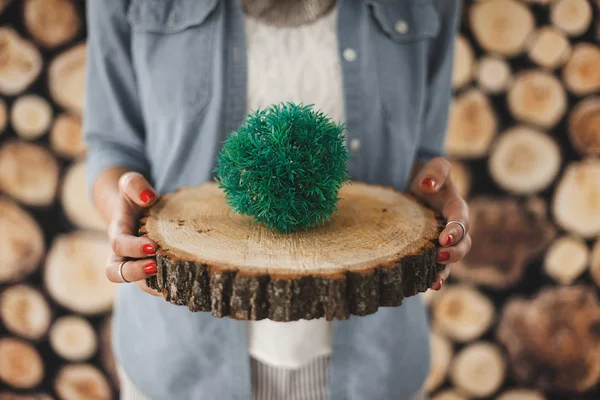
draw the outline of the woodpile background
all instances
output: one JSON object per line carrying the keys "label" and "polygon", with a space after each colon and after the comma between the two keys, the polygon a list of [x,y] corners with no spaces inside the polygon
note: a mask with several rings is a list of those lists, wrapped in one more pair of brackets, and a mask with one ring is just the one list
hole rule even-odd
{"label": "woodpile background", "polygon": [[[488,399],[509,400],[600,399],[600,21],[598,0],[466,0],[458,44],[453,81],[455,90],[446,148],[453,161],[453,174],[472,207],[473,250],[464,261],[454,266],[452,277],[440,292],[425,293],[432,321],[432,366],[427,385],[434,400]],[[84,182],[85,147],[80,137],[85,64],[85,2],[69,0],[0,0],[0,271],[0,399],[108,399],[117,397],[118,389],[110,347],[110,310],[116,288],[104,278],[103,265],[108,248],[102,220],[87,199]]]}

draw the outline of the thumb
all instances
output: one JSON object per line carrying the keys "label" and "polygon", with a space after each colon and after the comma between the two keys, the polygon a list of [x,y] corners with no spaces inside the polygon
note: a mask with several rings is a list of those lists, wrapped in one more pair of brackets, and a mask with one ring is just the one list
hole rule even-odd
{"label": "thumb", "polygon": [[142,174],[135,172],[127,172],[120,177],[119,182],[119,190],[123,200],[130,204],[135,204],[141,207],[147,207],[153,204],[157,198],[157,194],[155,191]]}

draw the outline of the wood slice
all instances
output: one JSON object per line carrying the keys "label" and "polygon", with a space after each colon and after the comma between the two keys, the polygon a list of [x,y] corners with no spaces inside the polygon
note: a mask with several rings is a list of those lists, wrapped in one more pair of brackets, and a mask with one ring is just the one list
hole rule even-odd
{"label": "wood slice", "polygon": [[79,30],[81,25],[81,19],[72,1],[70,0],[26,0],[24,6],[24,22],[27,29],[31,36],[41,45],[47,48],[54,48],[63,44],[73,39]]}
{"label": "wood slice", "polygon": [[569,118],[569,139],[574,148],[581,154],[600,154],[600,97],[589,97],[577,104],[573,109]]}
{"label": "wood slice", "polygon": [[33,206],[48,206],[53,203],[57,189],[59,174],[59,166],[57,161],[48,150],[36,144],[18,141],[8,141],[0,149],[0,190],[26,205]]}
{"label": "wood slice", "polygon": [[36,340],[42,338],[48,330],[51,320],[51,312],[49,304],[44,297],[38,290],[26,285],[16,285],[6,288],[0,295],[0,317],[7,330],[16,335],[32,340]]}
{"label": "wood slice", "polygon": [[445,380],[453,354],[453,349],[452,344],[449,340],[437,333],[432,332],[430,336],[430,369],[424,386],[429,393],[437,389]]}
{"label": "wood slice", "polygon": [[59,155],[65,158],[75,158],[84,155],[86,151],[86,145],[83,139],[81,118],[75,115],[64,113],[56,118],[50,132],[49,139],[50,147]]}
{"label": "wood slice", "polygon": [[468,400],[468,398],[463,395],[455,390],[448,389],[438,393],[432,397],[431,396],[431,400]]}
{"label": "wood slice", "polygon": [[600,188],[600,159],[588,159],[580,162],[574,162],[568,165],[560,181],[557,186],[553,201],[553,214],[557,223],[567,231],[585,238],[591,238],[600,234]]}
{"label": "wood slice", "polygon": [[550,20],[555,26],[562,30],[570,36],[579,36],[587,31],[591,23],[593,14],[589,0],[559,0],[552,4],[550,15]]}
{"label": "wood slice", "polygon": [[473,50],[467,39],[462,35],[458,35],[455,40],[455,52],[453,64],[452,86],[456,89],[461,87],[471,81],[473,71],[474,55]]}
{"label": "wood slice", "polygon": [[548,72],[539,70],[525,70],[518,75],[509,89],[507,102],[510,111],[515,118],[520,121],[533,124],[543,128],[551,128],[555,126],[566,112],[567,104],[566,92],[558,79],[553,75]]}
{"label": "wood slice", "polygon": [[469,23],[476,40],[483,49],[490,53],[508,56],[515,56],[523,51],[528,37],[533,31],[535,27],[535,20],[533,14],[528,7],[514,0],[490,0],[478,2],[471,6],[469,16]]}
{"label": "wood slice", "polygon": [[113,302],[117,285],[112,283],[106,278],[104,267],[109,255],[110,246],[106,237],[98,233],[80,231],[72,233],[59,235],[55,238],[46,260],[44,275],[44,280],[47,291],[58,304],[73,311],[86,315],[95,315],[110,311]]}
{"label": "wood slice", "polygon": [[0,195],[0,254],[2,254],[2,268],[0,268],[0,282],[7,282],[22,279],[37,269],[45,253],[45,244],[42,230],[34,218],[27,212],[21,208],[15,203]]}
{"label": "wood slice", "polygon": [[90,364],[71,364],[63,367],[56,376],[54,386],[56,392],[61,400],[108,400],[112,399],[112,393],[108,382],[104,375],[95,367]]}
{"label": "wood slice", "polygon": [[21,38],[16,31],[8,27],[0,27],[0,59],[2,62],[0,65],[0,93],[7,96],[13,96],[20,93],[33,83],[40,73],[42,68],[42,58],[38,49],[30,42]]}
{"label": "wood slice", "polygon": [[86,169],[84,160],[79,160],[70,166],[67,170],[63,179],[61,195],[61,200],[64,212],[72,223],[80,228],[98,231],[106,232],[108,225],[92,202],[86,189]]}
{"label": "wood slice", "polygon": [[541,392],[529,389],[512,389],[504,392],[495,399],[498,400],[546,400],[545,396]]}
{"label": "wood slice", "polygon": [[52,348],[60,357],[70,361],[83,361],[91,357],[96,352],[98,344],[96,335],[90,323],[86,319],[73,315],[68,316],[64,316],[56,320],[52,326],[49,333],[49,341]]}
{"label": "wood slice", "polygon": [[81,115],[83,110],[85,82],[86,54],[86,45],[83,43],[77,45],[62,53],[52,60],[49,67],[49,90],[51,95],[55,102],[67,110],[77,115]]}
{"label": "wood slice", "polygon": [[495,312],[493,303],[489,299],[476,289],[469,285],[461,284],[459,285],[452,285],[448,287],[436,302],[433,308],[433,325],[435,329],[444,335],[458,342],[467,342],[475,340],[484,334],[490,327],[495,318]]}
{"label": "wood slice", "polygon": [[33,140],[38,138],[45,134],[49,129],[52,121],[52,109],[47,100],[37,95],[25,95],[18,98],[13,104],[11,110],[11,124],[16,133],[22,138],[28,140]]}
{"label": "wood slice", "polygon": [[460,195],[464,198],[468,197],[471,187],[472,180],[472,176],[470,171],[466,163],[455,160],[450,161],[451,166],[451,170],[450,175],[451,179],[457,188]]}
{"label": "wood slice", "polygon": [[543,288],[531,301],[516,298],[511,300],[504,306],[496,337],[506,348],[513,375],[519,384],[536,387],[541,390],[554,393],[573,392],[584,393],[600,381],[600,303],[593,289],[581,286]]}
{"label": "wood slice", "polygon": [[470,89],[453,100],[451,106],[448,133],[445,144],[446,151],[448,152],[449,156],[460,159],[467,159],[480,158],[486,155],[491,142],[496,134],[498,122],[492,107],[487,97],[479,89]]}
{"label": "wood slice", "polygon": [[2,135],[6,129],[7,125],[8,118],[7,105],[5,101],[5,100],[0,98],[0,135]]}
{"label": "wood slice", "polygon": [[520,281],[527,263],[543,253],[556,235],[556,228],[544,217],[522,205],[514,198],[495,199],[479,197],[470,202],[471,225],[470,229],[473,242],[470,252],[460,261],[453,264],[452,275],[457,278],[484,286],[502,289],[508,288]]}
{"label": "wood slice", "polygon": [[342,188],[338,208],[331,222],[319,228],[283,236],[253,222],[251,218],[233,215],[216,183],[209,182],[199,186],[182,189],[162,197],[142,221],[141,232],[157,242],[158,274],[147,281],[151,287],[162,292],[166,300],[175,304],[186,305],[193,311],[211,311],[215,317],[230,316],[237,319],[286,321],[324,317],[328,320],[348,318],[352,315],[371,315],[381,306],[399,306],[403,298],[428,289],[443,266],[436,262],[436,240],[443,227],[436,214],[410,197],[388,188],[355,182]]}
{"label": "wood slice", "polygon": [[489,172],[497,184],[509,193],[518,194],[532,194],[544,190],[554,181],[561,167],[561,154],[559,146],[551,136],[537,130],[523,126],[517,126],[507,130],[499,136],[492,147],[488,163]]}
{"label": "wood slice", "polygon": [[478,85],[481,89],[489,93],[495,94],[505,91],[511,81],[512,77],[510,66],[506,60],[497,57],[489,56],[484,56],[479,61],[476,68],[476,74]]}
{"label": "wood slice", "polygon": [[569,41],[563,32],[556,28],[549,26],[543,26],[536,31],[531,40],[528,46],[528,54],[530,59],[541,67],[552,69],[562,66],[569,58],[571,51],[571,46]]}
{"label": "wood slice", "polygon": [[450,369],[450,374],[452,381],[457,388],[471,397],[480,398],[491,396],[499,389],[503,382],[505,377],[505,361],[502,353],[496,345],[486,342],[475,342],[462,349],[455,358]]}
{"label": "wood slice", "polygon": [[581,96],[597,93],[600,89],[600,48],[596,45],[589,43],[577,43],[574,47],[571,55],[563,70],[563,79],[568,90],[576,95]]}
{"label": "wood slice", "polygon": [[100,344],[100,362],[103,369],[109,376],[113,384],[116,388],[120,388],[120,382],[114,357],[112,350],[112,317],[108,316],[102,324],[100,330],[99,336]]}
{"label": "wood slice", "polygon": [[571,236],[563,236],[555,241],[549,248],[546,254],[544,265],[544,269],[547,275],[548,275],[561,284],[566,285],[572,284],[585,270],[588,264],[589,256],[589,251],[585,242],[579,238]]}
{"label": "wood slice", "polygon": [[15,388],[22,389],[27,389],[37,386],[42,380],[44,376],[44,365],[40,356],[36,349],[31,345],[25,341],[14,338],[5,337],[0,339],[0,380]]}
{"label": "wood slice", "polygon": [[33,394],[21,394],[6,392],[0,392],[0,400],[53,400],[52,397],[46,394],[37,393]]}

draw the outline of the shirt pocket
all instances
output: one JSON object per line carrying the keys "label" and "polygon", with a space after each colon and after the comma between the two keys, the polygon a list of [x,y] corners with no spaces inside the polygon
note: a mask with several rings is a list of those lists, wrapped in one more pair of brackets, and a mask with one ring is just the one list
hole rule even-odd
{"label": "shirt pocket", "polygon": [[142,100],[153,114],[164,115],[187,115],[200,113],[211,98],[211,85],[212,61],[214,57],[214,34],[216,23],[211,17],[218,0],[132,0],[127,15],[132,31],[132,49]]}

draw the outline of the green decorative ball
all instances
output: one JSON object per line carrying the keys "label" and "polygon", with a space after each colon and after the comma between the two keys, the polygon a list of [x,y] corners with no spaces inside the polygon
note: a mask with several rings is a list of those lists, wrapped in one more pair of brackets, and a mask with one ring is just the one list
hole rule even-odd
{"label": "green decorative ball", "polygon": [[219,155],[216,180],[225,193],[227,203],[235,213],[251,216],[258,222],[266,223],[270,229],[284,233],[307,229],[327,222],[337,209],[339,189],[350,180],[347,168],[349,156],[344,141],[344,127],[310,106],[282,103],[251,113],[240,127],[227,138]]}

